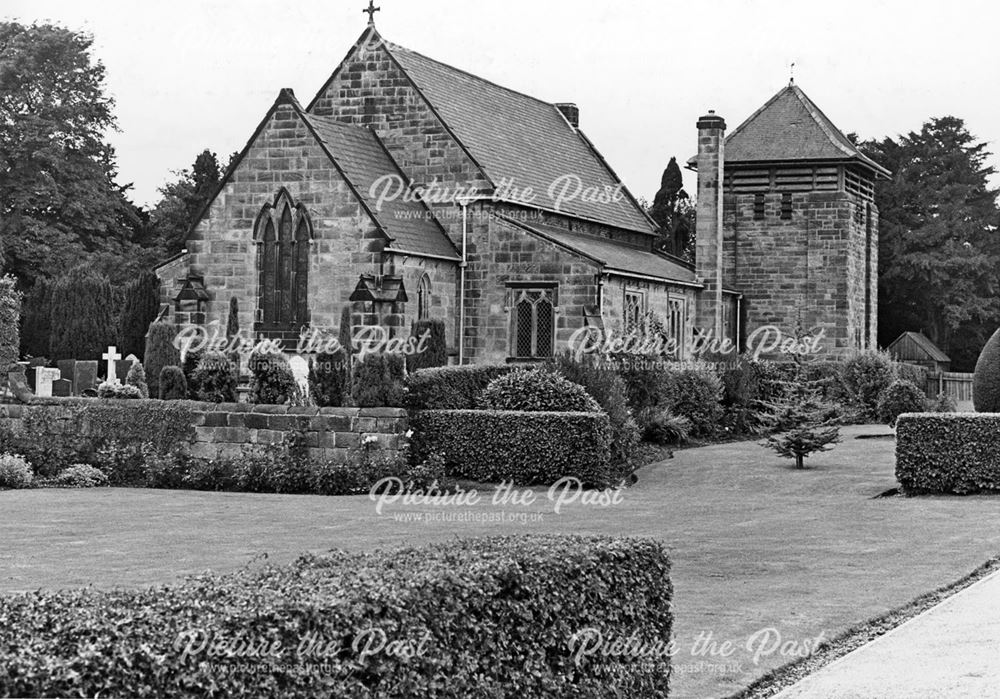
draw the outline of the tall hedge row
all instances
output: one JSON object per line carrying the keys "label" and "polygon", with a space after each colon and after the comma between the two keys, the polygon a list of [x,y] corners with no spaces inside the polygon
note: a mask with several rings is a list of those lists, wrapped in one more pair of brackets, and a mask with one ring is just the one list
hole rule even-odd
{"label": "tall hedge row", "polygon": [[43,278],[39,278],[24,297],[21,320],[21,355],[35,357],[50,357],[51,311],[52,284]]}
{"label": "tall hedge row", "polygon": [[88,360],[99,359],[109,344],[113,344],[118,336],[118,325],[116,295],[108,278],[81,268],[58,279],[53,286],[51,302],[51,332],[50,349],[53,359],[75,359]]}
{"label": "tall hedge row", "polygon": [[513,481],[517,485],[550,484],[564,477],[576,477],[584,483],[600,487],[615,486],[621,476],[612,467],[610,459],[611,428],[606,413],[494,411],[487,410],[425,410],[411,415],[414,452],[420,459],[435,451],[443,456],[449,476],[483,482]]}
{"label": "tall hedge row", "polygon": [[[142,590],[33,592],[0,598],[0,696],[132,696],[433,697],[578,696],[667,697],[670,672],[669,657],[578,655],[573,636],[594,628],[621,638],[633,635],[648,646],[669,640],[672,627],[670,564],[662,544],[650,540],[549,536],[473,539],[399,551],[305,557],[290,565],[247,568],[231,574],[196,576],[178,585]],[[215,654],[249,645],[265,652],[228,657]]]}
{"label": "tall hedge row", "polygon": [[123,356],[133,354],[142,359],[145,351],[145,337],[150,324],[155,320],[160,307],[159,290],[160,280],[154,273],[146,271],[128,284],[125,290],[125,302],[121,312],[119,335],[119,348]]}
{"label": "tall hedge row", "polygon": [[950,493],[963,494],[1000,490],[1000,414],[953,413],[900,414],[896,427],[896,477],[905,491],[912,494],[923,493]]}

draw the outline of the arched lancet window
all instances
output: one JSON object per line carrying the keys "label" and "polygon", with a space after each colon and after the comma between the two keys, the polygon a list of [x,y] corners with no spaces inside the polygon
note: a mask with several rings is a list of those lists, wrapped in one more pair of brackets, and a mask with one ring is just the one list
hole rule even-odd
{"label": "arched lancet window", "polygon": [[430,314],[431,298],[431,284],[429,276],[425,274],[419,281],[417,289],[417,315],[418,319],[424,319],[428,318]]}
{"label": "arched lancet window", "polygon": [[308,279],[312,228],[306,209],[302,204],[294,204],[283,187],[272,202],[263,207],[256,222],[254,238],[258,246],[258,330],[294,330],[308,323]]}

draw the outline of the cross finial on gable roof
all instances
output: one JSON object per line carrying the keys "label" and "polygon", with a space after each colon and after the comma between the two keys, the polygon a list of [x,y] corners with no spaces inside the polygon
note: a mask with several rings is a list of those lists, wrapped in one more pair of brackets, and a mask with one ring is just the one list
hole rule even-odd
{"label": "cross finial on gable roof", "polygon": [[794,85],[794,74],[795,62],[791,62],[790,67],[790,75],[789,86]]}
{"label": "cross finial on gable roof", "polygon": [[369,16],[369,26],[374,26],[374,13],[380,11],[381,8],[374,5],[374,0],[369,0],[369,7],[363,10],[363,13],[367,13]]}

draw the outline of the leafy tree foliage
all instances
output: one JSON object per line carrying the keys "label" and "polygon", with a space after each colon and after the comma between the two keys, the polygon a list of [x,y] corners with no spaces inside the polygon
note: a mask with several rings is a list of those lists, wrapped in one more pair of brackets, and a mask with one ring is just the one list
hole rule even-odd
{"label": "leafy tree foliage", "polygon": [[124,195],[127,188],[116,185],[115,153],[104,137],[115,125],[112,99],[104,93],[105,67],[90,57],[92,37],[50,24],[23,25],[13,22],[0,22],[0,237],[6,270],[16,275],[22,286],[29,286],[38,276],[51,276],[80,262],[88,253],[111,253],[120,257],[130,250],[141,222],[137,212]]}
{"label": "leafy tree foliage", "polygon": [[184,248],[184,240],[188,231],[214,193],[221,180],[220,168],[216,154],[207,149],[198,155],[191,168],[176,172],[177,179],[159,190],[162,197],[150,213],[150,222],[149,243],[158,246],[165,259],[178,253]]}
{"label": "leafy tree foliage", "polygon": [[988,146],[970,134],[961,118],[947,116],[926,121],[921,130],[898,138],[861,143],[861,147],[871,157],[892,172],[891,179],[877,182],[876,201],[879,211],[879,343],[884,347],[905,330],[921,330],[951,356],[955,370],[970,371],[991,330],[1000,322],[1000,245],[998,234],[997,190],[989,188],[988,180],[995,170],[986,164]]}
{"label": "leafy tree foliage", "polygon": [[662,251],[693,261],[694,236],[694,223],[695,209],[683,187],[683,177],[675,156],[671,158],[661,178],[661,185],[649,210],[649,214],[659,227],[660,236],[656,244]]}
{"label": "leafy tree foliage", "polygon": [[20,345],[20,330],[19,323],[23,298],[21,292],[17,289],[15,277],[9,275],[5,275],[0,278],[0,370],[5,371],[15,365],[19,357]]}

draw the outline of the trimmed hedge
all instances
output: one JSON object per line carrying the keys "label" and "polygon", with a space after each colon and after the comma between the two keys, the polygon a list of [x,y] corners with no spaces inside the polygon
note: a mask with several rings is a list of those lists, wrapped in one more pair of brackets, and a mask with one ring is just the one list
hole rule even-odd
{"label": "trimmed hedge", "polygon": [[455,410],[476,408],[480,394],[495,379],[508,373],[517,367],[513,365],[464,365],[424,369],[412,373],[407,377],[408,397],[408,407],[419,410]]}
{"label": "trimmed hedge", "polygon": [[[634,635],[644,644],[667,643],[673,626],[670,563],[662,544],[653,540],[541,536],[471,539],[397,551],[303,557],[291,565],[248,568],[229,574],[196,576],[176,585],[149,589],[100,591],[91,588],[54,592],[33,592],[0,598],[0,694],[7,696],[128,696],[439,697],[570,696],[668,697],[670,658],[593,654],[575,663],[572,635],[592,628],[607,634],[605,642]],[[402,642],[411,653],[360,653],[352,647],[359,638],[373,640],[372,629],[382,630],[386,641]],[[217,657],[241,641],[268,650],[262,657]],[[300,651],[308,638],[318,639],[313,656]],[[213,641],[199,652],[201,641]],[[319,671],[301,671],[310,664]]]}
{"label": "trimmed hedge", "polygon": [[434,452],[443,455],[448,476],[483,482],[513,481],[517,485],[550,484],[563,477],[576,477],[586,484],[601,487],[615,486],[620,477],[610,463],[611,430],[607,414],[601,413],[495,411],[469,410],[429,410],[416,413],[411,419],[414,452],[419,459]]}
{"label": "trimmed hedge", "polygon": [[626,464],[633,455],[640,441],[641,437],[637,424],[631,413],[627,399],[625,383],[619,374],[612,368],[604,364],[594,355],[585,355],[578,360],[571,353],[567,352],[555,357],[547,367],[574,383],[583,386],[587,393],[597,401],[603,411],[608,414],[612,431],[611,456],[613,464]]}
{"label": "trimmed hedge", "polygon": [[896,428],[896,476],[903,489],[909,494],[930,493],[950,493],[963,494],[1000,490],[1000,414],[948,413],[912,414],[899,415]]}
{"label": "trimmed hedge", "polygon": [[492,410],[542,412],[554,411],[563,412],[600,412],[600,406],[581,385],[573,383],[559,374],[539,368],[533,369],[520,368],[496,379],[490,383],[480,396],[478,405],[479,409]]}
{"label": "trimmed hedge", "polygon": [[995,412],[1000,412],[1000,330],[997,330],[992,336],[984,347],[976,363],[973,385],[973,401],[975,410],[982,413]]}
{"label": "trimmed hedge", "polygon": [[[194,405],[180,402],[165,403],[157,400],[97,401],[90,399],[55,399],[35,398],[31,404],[23,407],[23,426],[16,432],[4,430],[0,433],[0,450],[21,454],[30,462],[37,474],[44,477],[53,476],[71,465],[86,461],[99,461],[99,451],[110,449],[121,451],[124,445],[133,445],[136,450],[145,443],[160,453],[175,450],[179,443],[192,441],[194,437]],[[49,405],[59,405],[63,410],[50,410]]]}

